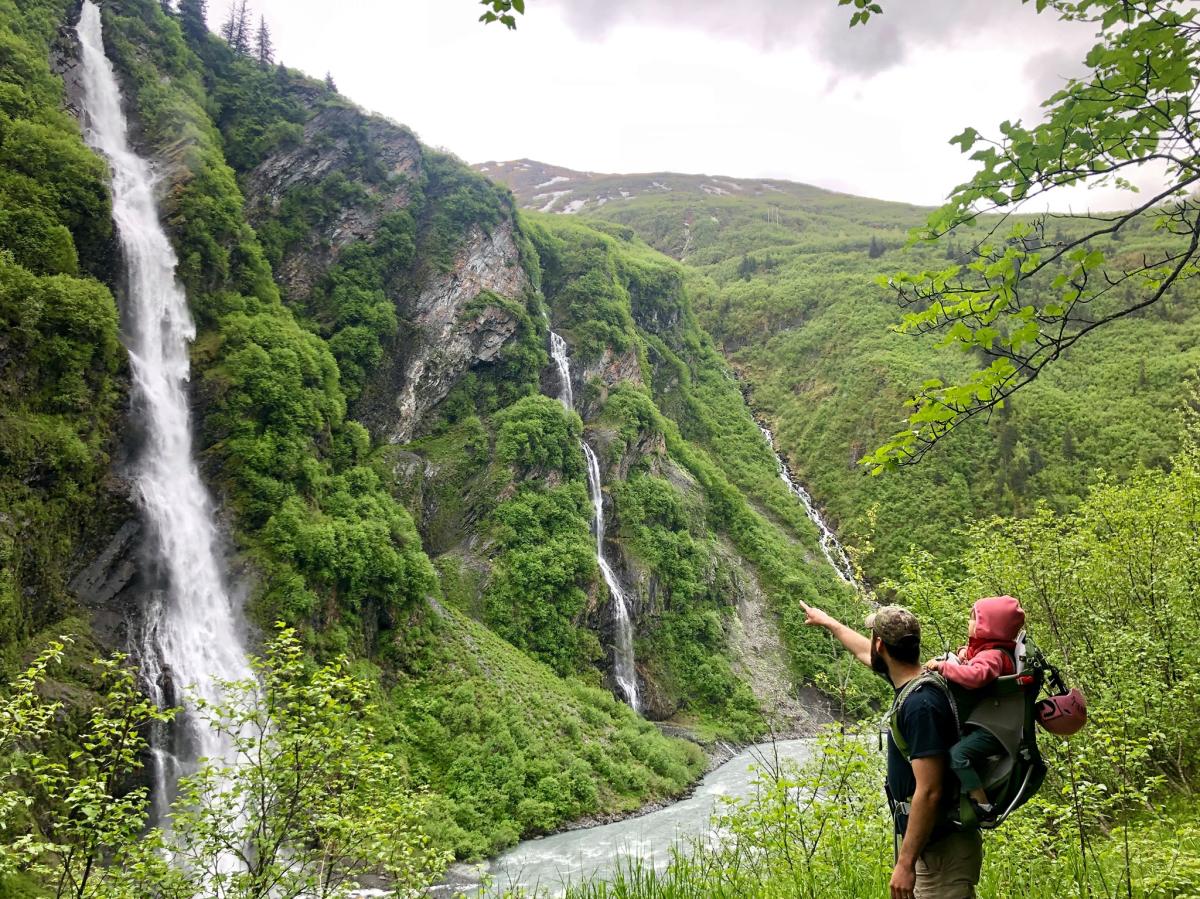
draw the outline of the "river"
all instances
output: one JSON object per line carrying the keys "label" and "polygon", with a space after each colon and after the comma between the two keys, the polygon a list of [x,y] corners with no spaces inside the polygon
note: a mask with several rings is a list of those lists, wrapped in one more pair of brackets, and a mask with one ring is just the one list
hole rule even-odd
{"label": "river", "polygon": [[460,882],[435,890],[438,896],[498,896],[506,890],[520,888],[543,897],[562,896],[566,882],[611,878],[624,862],[637,859],[660,870],[667,865],[673,845],[714,837],[713,814],[721,799],[751,796],[758,769],[786,760],[802,763],[809,758],[814,743],[807,738],[751,746],[705,776],[689,797],[646,814],[603,825],[569,831],[523,842],[486,865],[492,884],[485,893],[479,885]]}

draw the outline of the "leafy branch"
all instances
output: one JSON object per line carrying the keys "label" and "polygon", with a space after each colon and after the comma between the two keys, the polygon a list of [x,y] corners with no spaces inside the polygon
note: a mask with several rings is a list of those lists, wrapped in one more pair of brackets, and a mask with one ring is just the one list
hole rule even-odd
{"label": "leafy branch", "polygon": [[[898,273],[882,280],[905,312],[898,333],[942,335],[939,345],[979,354],[986,363],[957,384],[928,379],[908,401],[908,425],[861,461],[876,473],[919,461],[935,444],[963,422],[996,409],[1092,331],[1158,303],[1180,282],[1196,275],[1200,233],[1200,204],[1195,193],[1200,177],[1200,127],[1196,107],[1200,38],[1197,11],[1181,0],[1034,0],[1039,12],[1051,7],[1065,20],[1092,22],[1100,28],[1100,40],[1087,55],[1088,76],[1071,80],[1043,103],[1045,121],[1031,128],[1012,122],[1001,123],[999,139],[987,139],[970,127],[951,140],[980,165],[973,178],[953,189],[949,201],[910,237],[910,246],[965,233],[972,241],[964,259],[942,270]],[[1117,213],[1018,215],[1025,204],[1059,187],[1108,185],[1136,192],[1129,175],[1150,162],[1166,171],[1162,187],[1136,208]],[[1100,237],[1116,240],[1145,229],[1164,234],[1157,251],[1132,254],[1098,248]]]}
{"label": "leafy branch", "polygon": [[499,22],[510,30],[516,30],[516,18],[514,13],[523,15],[525,11],[525,0],[480,0],[481,5],[487,9],[480,17],[479,21],[487,24]]}

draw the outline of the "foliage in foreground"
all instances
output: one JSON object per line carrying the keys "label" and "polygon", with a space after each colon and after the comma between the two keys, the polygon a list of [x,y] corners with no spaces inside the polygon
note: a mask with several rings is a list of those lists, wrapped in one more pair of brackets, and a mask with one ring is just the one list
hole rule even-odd
{"label": "foliage in foreground", "polygon": [[[801,767],[792,762],[762,767],[752,796],[727,803],[713,820],[721,838],[714,844],[677,846],[663,871],[635,859],[624,862],[611,881],[576,885],[567,892],[568,899],[765,899],[864,899],[885,895],[894,859],[890,823],[882,798],[883,759],[871,734],[829,732],[820,739],[814,760]],[[980,899],[1091,897],[1138,897],[1142,899],[1195,896],[1194,885],[1200,873],[1200,823],[1193,808],[1175,807],[1133,819],[1127,844],[1124,833],[1086,833],[1081,850],[1079,831],[1068,827],[1047,837],[1038,821],[1022,815],[985,838],[985,866],[978,892]]]}
{"label": "foliage in foreground", "polygon": [[[1200,769],[1200,650],[1192,636],[1200,620],[1197,547],[1200,531],[1200,454],[1194,426],[1172,472],[1143,472],[1124,485],[1101,483],[1071,517],[1042,513],[1025,520],[996,520],[976,529],[958,581],[943,575],[925,555],[913,556],[895,590],[926,622],[926,653],[963,641],[970,604],[981,595],[1010,592],[1024,599],[1030,632],[1089,698],[1089,725],[1068,742],[1043,733],[1039,740],[1051,774],[1039,795],[987,839],[981,897],[1194,896],[1200,877],[1200,822],[1190,801]],[[882,756],[864,734],[833,732],[825,736],[810,768],[763,772],[758,794],[732,803],[716,820],[723,839],[716,847],[692,847],[677,853],[664,873],[635,863],[612,884],[581,886],[572,896],[684,897],[707,896],[851,897],[884,895],[892,861],[889,824],[881,793]]]}
{"label": "foliage in foreground", "polygon": [[[911,399],[907,427],[862,461],[876,471],[914,461],[961,422],[996,408],[1093,331],[1162,301],[1177,283],[1196,276],[1200,234],[1200,208],[1194,193],[1198,173],[1196,74],[1200,53],[1198,10],[1184,0],[1036,0],[1038,13],[1049,7],[1062,18],[1096,25],[1099,40],[1085,56],[1086,75],[1072,79],[1042,103],[1043,121],[1031,127],[1007,121],[1000,125],[1001,138],[986,139],[970,126],[952,140],[979,165],[975,176],[953,190],[947,205],[932,214],[914,240],[936,241],[984,223],[987,234],[969,234],[966,257],[945,268],[898,273],[886,281],[906,310],[901,332],[943,334],[942,345],[979,355],[976,371],[950,384],[927,379]],[[1055,216],[1048,212],[1028,220],[1010,218],[1026,203],[1064,185],[1110,185],[1134,191],[1131,179],[1148,162],[1164,168],[1153,193],[1126,211],[1076,216],[1079,232],[1064,240],[1053,235]],[[1100,242],[1100,238],[1120,238],[1141,222],[1167,237],[1156,252],[1131,257]],[[999,212],[1000,218],[980,223],[980,215]]]}
{"label": "foliage in foreground", "polygon": [[10,888],[15,875],[35,884],[34,895],[79,899],[250,899],[346,896],[362,873],[385,873],[394,896],[413,896],[439,876],[450,856],[434,848],[423,826],[428,800],[410,787],[403,765],[377,740],[367,684],[349,674],[343,658],[318,668],[308,664],[294,632],[282,628],[253,665],[258,680],[228,683],[224,702],[199,709],[200,718],[228,741],[226,758],[202,760],[199,771],[181,780],[170,829],[146,828],[150,808],[147,786],[136,786],[146,753],[145,726],[172,718],[139,695],[133,674],[120,659],[98,663],[106,674],[106,689],[70,762],[56,762],[42,748],[61,703],[43,698],[39,690],[49,668],[62,657],[62,644],[52,645],[15,683],[0,707],[0,827],[0,890]]}

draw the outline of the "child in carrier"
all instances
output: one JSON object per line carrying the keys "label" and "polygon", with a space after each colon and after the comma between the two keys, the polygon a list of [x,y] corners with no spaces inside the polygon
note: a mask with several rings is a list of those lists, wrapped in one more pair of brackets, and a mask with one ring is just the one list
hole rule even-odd
{"label": "child in carrier", "polygon": [[[981,599],[973,605],[968,630],[968,643],[956,653],[928,661],[925,668],[940,672],[946,680],[967,690],[980,690],[997,678],[1015,673],[1015,642],[1025,623],[1025,614],[1018,601],[1009,595]],[[994,811],[983,785],[981,775],[989,757],[1005,752],[1002,743],[986,729],[975,727],[966,731],[960,740],[951,750],[951,768],[959,779],[963,793],[968,794],[980,819],[989,818]]]}

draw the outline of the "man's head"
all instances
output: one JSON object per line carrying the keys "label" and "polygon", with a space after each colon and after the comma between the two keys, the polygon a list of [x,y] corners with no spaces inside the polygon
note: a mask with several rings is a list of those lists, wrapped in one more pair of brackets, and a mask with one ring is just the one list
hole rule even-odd
{"label": "man's head", "polygon": [[903,665],[914,665],[919,663],[920,651],[920,624],[915,615],[903,607],[891,605],[880,608],[866,617],[865,625],[871,632],[871,661],[873,670],[884,676],[889,674],[888,659]]}

